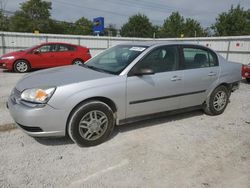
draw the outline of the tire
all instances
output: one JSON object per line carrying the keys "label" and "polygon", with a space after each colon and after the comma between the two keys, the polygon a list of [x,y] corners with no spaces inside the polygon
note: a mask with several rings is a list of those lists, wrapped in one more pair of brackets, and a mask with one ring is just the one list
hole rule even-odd
{"label": "tire", "polygon": [[228,102],[229,102],[229,98],[230,94],[227,88],[227,87],[220,85],[222,86],[219,86],[212,92],[203,109],[206,114],[211,115],[217,115],[222,114],[227,106]]}
{"label": "tire", "polygon": [[250,78],[246,78],[246,80],[249,84],[250,82]]}
{"label": "tire", "polygon": [[74,65],[84,65],[84,61],[83,61],[80,59],[76,59],[71,63]]}
{"label": "tire", "polygon": [[14,64],[14,70],[15,72],[22,73],[29,72],[31,68],[29,63],[25,60],[17,60]]}
{"label": "tire", "polygon": [[102,102],[98,101],[90,101],[82,104],[75,109],[74,110],[70,118],[70,120],[68,126],[68,133],[71,139],[78,145],[82,147],[85,146],[94,146],[103,143],[109,137],[113,130],[115,122],[114,116],[113,112],[109,106]]}

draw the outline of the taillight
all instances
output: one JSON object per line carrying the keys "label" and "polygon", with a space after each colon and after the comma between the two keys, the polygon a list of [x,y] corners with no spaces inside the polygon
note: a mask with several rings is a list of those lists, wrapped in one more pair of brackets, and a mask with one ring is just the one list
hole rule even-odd
{"label": "taillight", "polygon": [[242,77],[249,77],[250,75],[250,64],[246,65],[242,65]]}

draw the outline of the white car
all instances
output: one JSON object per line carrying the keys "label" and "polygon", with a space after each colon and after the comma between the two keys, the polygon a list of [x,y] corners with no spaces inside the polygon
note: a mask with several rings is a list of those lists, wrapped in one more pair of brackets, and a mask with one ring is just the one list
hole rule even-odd
{"label": "white car", "polygon": [[111,133],[115,125],[119,125],[144,118],[148,118],[168,112],[202,108],[207,114],[216,115],[223,113],[228,103],[231,92],[238,88],[241,78],[241,64],[228,62],[220,55],[208,48],[199,45],[178,43],[134,43],[119,45],[111,48],[91,59],[82,66],[70,66],[39,71],[27,75],[17,83],[8,100],[8,106],[11,114],[18,126],[31,136],[64,136],[68,134],[74,142],[81,146],[90,146],[99,144],[106,140]]}

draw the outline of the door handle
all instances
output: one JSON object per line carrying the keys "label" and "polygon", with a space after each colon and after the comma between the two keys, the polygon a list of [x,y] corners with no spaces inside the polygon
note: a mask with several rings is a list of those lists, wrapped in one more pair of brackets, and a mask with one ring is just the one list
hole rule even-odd
{"label": "door handle", "polygon": [[175,76],[174,75],[171,79],[171,81],[178,81],[182,80],[181,77]]}
{"label": "door handle", "polygon": [[215,76],[217,74],[215,72],[211,72],[207,75],[210,76]]}

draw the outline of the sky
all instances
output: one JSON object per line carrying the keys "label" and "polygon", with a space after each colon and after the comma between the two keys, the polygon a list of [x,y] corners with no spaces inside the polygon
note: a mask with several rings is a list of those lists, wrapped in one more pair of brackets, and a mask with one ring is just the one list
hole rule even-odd
{"label": "sky", "polygon": [[[191,18],[195,19],[199,21],[203,27],[207,27],[214,23],[217,16],[222,12],[228,11],[232,5],[237,6],[239,3],[245,10],[250,9],[250,0],[70,0],[45,0],[52,2],[52,9],[51,14],[53,19],[70,22],[73,22],[82,17],[85,17],[93,21],[93,18],[101,16],[105,18],[105,27],[109,24],[114,24],[118,30],[123,24],[127,22],[129,17],[135,14],[140,13],[144,14],[149,17],[150,21],[155,25],[162,25],[164,21],[172,12],[177,11],[186,18]],[[20,3],[25,2],[25,0],[0,0],[0,4],[2,1],[3,8],[8,11],[17,11],[20,7]]]}

